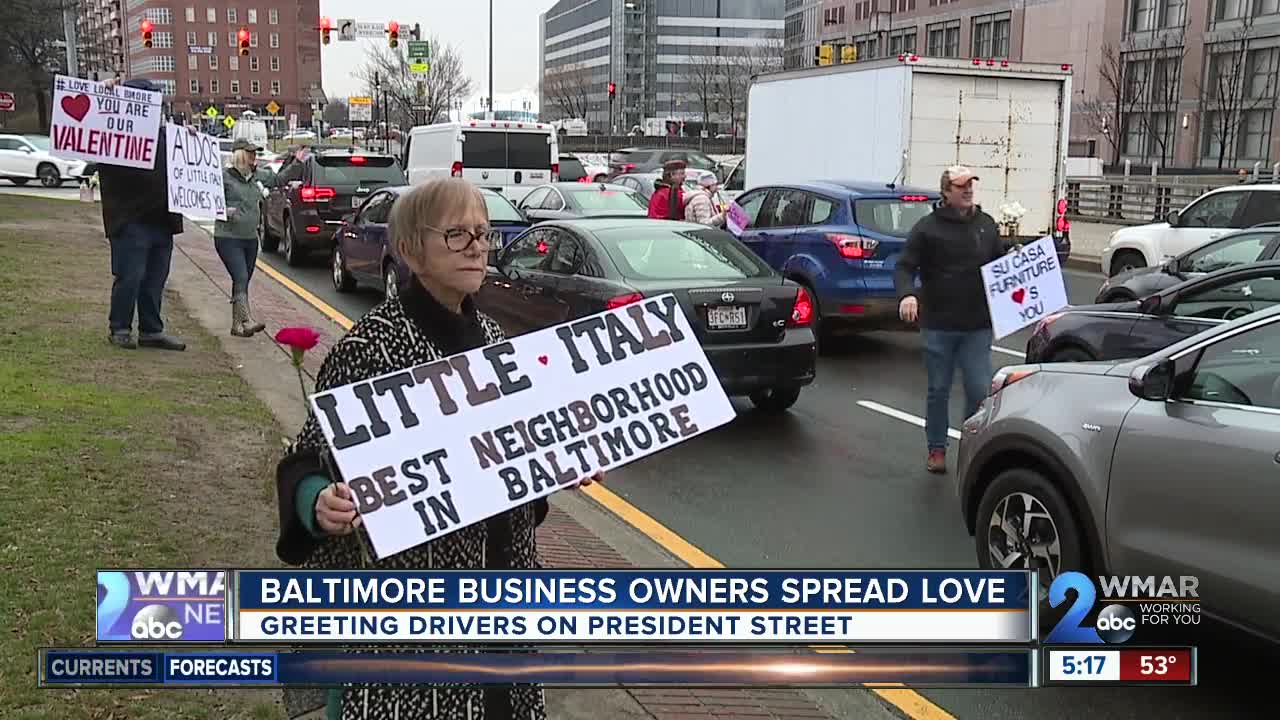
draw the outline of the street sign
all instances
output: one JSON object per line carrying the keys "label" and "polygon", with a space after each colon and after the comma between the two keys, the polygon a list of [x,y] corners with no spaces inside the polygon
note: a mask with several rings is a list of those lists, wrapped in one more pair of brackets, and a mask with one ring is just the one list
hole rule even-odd
{"label": "street sign", "polygon": [[289,129],[291,133],[296,131],[297,127],[298,120],[296,112],[289,115]]}
{"label": "street sign", "polygon": [[355,121],[370,122],[372,119],[372,98],[368,96],[350,96],[348,99],[348,120]]}
{"label": "street sign", "polygon": [[213,106],[209,106],[203,113],[210,119],[216,119],[219,113],[217,109]]}
{"label": "street sign", "polygon": [[237,121],[231,116],[226,116],[223,121],[224,126],[229,129],[233,128]]}
{"label": "street sign", "polygon": [[9,92],[0,92],[0,111],[14,111],[16,107],[16,100],[14,95]]}
{"label": "street sign", "polygon": [[409,67],[412,74],[420,75],[424,75],[428,74],[430,67],[429,63],[425,62],[420,62],[416,63],[410,63]]}
{"label": "street sign", "polygon": [[355,22],[355,36],[362,38],[383,38],[386,34],[386,27],[384,23],[376,22]]}
{"label": "street sign", "polygon": [[354,42],[356,38],[355,31],[355,20],[352,18],[341,18],[337,20],[336,26],[338,31],[338,41],[345,41]]}
{"label": "street sign", "polygon": [[281,108],[276,101],[272,100],[267,106],[266,108],[269,113],[273,115],[278,114]]}
{"label": "street sign", "polygon": [[203,54],[207,55],[213,53],[213,46],[200,46],[194,45],[188,47],[189,54]]}
{"label": "street sign", "polygon": [[430,55],[430,46],[429,41],[411,41],[407,41],[407,57],[412,61],[416,59],[426,60]]}

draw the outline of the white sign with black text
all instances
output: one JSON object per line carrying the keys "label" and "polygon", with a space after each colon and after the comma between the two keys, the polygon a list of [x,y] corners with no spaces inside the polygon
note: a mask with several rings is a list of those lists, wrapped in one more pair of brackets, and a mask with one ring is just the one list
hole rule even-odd
{"label": "white sign with black text", "polygon": [[217,139],[189,128],[170,123],[166,125],[166,149],[169,175],[167,185],[169,211],[198,220],[227,220],[220,148]]}
{"label": "white sign with black text", "polygon": [[104,164],[154,169],[160,134],[162,93],[126,87],[119,85],[109,89],[104,83],[57,74],[54,79],[50,136],[53,155]]}
{"label": "white sign with black text", "polygon": [[1010,335],[1069,305],[1063,276],[1053,238],[1044,237],[981,267],[995,339]]}

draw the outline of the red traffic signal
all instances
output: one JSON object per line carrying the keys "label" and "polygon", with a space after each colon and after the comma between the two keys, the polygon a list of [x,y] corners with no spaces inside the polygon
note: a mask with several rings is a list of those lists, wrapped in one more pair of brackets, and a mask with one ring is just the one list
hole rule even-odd
{"label": "red traffic signal", "polygon": [[616,95],[616,83],[613,82],[609,82],[607,87],[608,89],[608,94],[611,99]]}
{"label": "red traffic signal", "polygon": [[149,48],[153,47],[153,32],[154,24],[148,19],[143,19],[140,24],[140,28],[142,35],[142,41],[144,48]]}
{"label": "red traffic signal", "polygon": [[400,25],[397,21],[393,20],[387,23],[388,42],[390,47],[395,49],[398,45],[398,41]]}
{"label": "red traffic signal", "polygon": [[149,33],[153,31],[153,23],[148,19],[141,20],[140,29],[145,33]]}
{"label": "red traffic signal", "polygon": [[238,37],[239,55],[249,55],[250,33],[246,28],[241,28],[238,33]]}
{"label": "red traffic signal", "polygon": [[332,27],[332,23],[330,17],[321,17],[319,21],[319,27],[321,35],[322,44],[330,44],[330,34]]}

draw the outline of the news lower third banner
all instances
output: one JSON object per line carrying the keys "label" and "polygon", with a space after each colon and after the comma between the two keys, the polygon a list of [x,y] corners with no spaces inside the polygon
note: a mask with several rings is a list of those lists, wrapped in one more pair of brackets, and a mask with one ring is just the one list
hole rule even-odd
{"label": "news lower third banner", "polygon": [[328,643],[686,643],[1026,643],[1035,640],[1034,574],[1023,571],[670,570],[553,570],[517,572],[479,571],[309,571],[235,570],[228,641],[279,644]]}
{"label": "news lower third banner", "polygon": [[852,685],[930,687],[1033,687],[1038,679],[1034,649],[984,650],[924,648],[859,650],[855,653],[820,654],[810,651],[681,650],[528,652],[378,653],[311,650],[257,651],[81,649],[40,649],[38,686],[49,688],[132,687],[335,687],[347,685],[490,685],[537,684],[552,687],[610,687],[644,685],[743,687],[848,687]]}

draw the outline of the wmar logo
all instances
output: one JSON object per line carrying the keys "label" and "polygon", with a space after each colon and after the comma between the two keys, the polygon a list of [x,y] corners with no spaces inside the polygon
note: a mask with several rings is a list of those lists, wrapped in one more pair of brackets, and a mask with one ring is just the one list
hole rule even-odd
{"label": "wmar logo", "polygon": [[1092,626],[1082,623],[1096,603],[1097,597],[1095,586],[1089,577],[1080,572],[1065,572],[1056,577],[1049,588],[1049,600],[1052,607],[1059,607],[1066,599],[1068,590],[1076,590],[1076,598],[1065,615],[1050,633],[1044,642],[1048,644],[1100,644],[1104,643],[1115,644],[1124,643],[1134,635],[1138,621],[1132,610],[1121,604],[1110,604],[1103,608]]}
{"label": "wmar logo", "polygon": [[1078,572],[1066,572],[1055,578],[1049,590],[1049,601],[1054,608],[1066,601],[1068,590],[1075,590],[1077,596],[1063,618],[1045,640],[1046,643],[1118,644],[1131,640],[1138,626],[1199,625],[1200,619],[1199,579],[1195,576],[1101,576],[1097,578],[1103,601],[1110,603],[1101,608],[1092,626],[1083,622],[1098,601],[1094,583],[1088,576]]}

